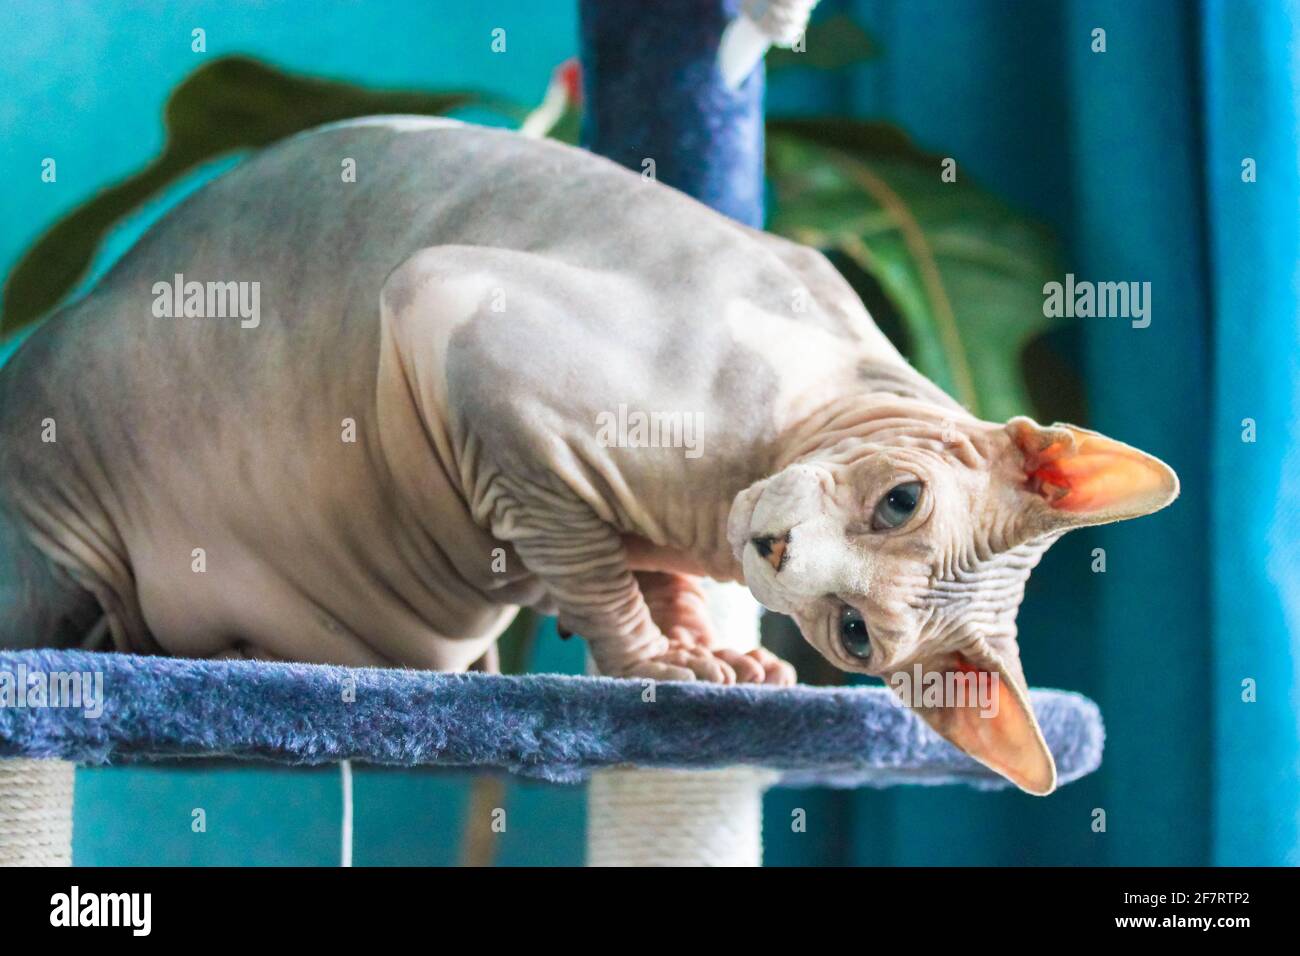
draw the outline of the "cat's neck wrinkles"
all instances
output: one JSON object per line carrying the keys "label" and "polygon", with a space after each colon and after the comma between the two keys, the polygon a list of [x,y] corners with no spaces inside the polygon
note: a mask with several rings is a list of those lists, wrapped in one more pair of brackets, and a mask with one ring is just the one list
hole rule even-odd
{"label": "cat's neck wrinkles", "polygon": [[846,449],[863,448],[871,444],[904,441],[911,445],[928,444],[938,449],[969,444],[964,440],[970,426],[978,424],[978,419],[950,399],[941,403],[891,390],[884,392],[864,392],[835,398],[787,427],[778,438],[774,472],[796,462],[834,455],[841,457]]}
{"label": "cat's neck wrinkles", "polygon": [[[875,363],[858,369],[862,388],[827,401],[781,428],[775,441],[754,457],[757,468],[747,479],[753,481],[770,477],[794,462],[833,457],[843,464],[875,443],[903,440],[914,446],[925,442],[974,466],[981,456],[968,436],[983,423],[904,363]],[[703,536],[654,544],[647,538],[632,534],[624,540],[633,569],[703,574],[722,580],[743,580],[743,573],[726,539],[726,525],[735,494],[744,489],[736,486],[717,499],[715,518],[701,523],[711,532]],[[699,490],[693,493],[694,507],[705,507]]]}

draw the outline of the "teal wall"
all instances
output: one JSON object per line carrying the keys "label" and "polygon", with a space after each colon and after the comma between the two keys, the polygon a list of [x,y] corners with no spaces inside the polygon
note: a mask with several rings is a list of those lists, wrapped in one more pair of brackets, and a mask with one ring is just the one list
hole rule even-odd
{"label": "teal wall", "polygon": [[[473,88],[530,104],[540,100],[554,65],[576,53],[576,6],[570,2],[422,0],[327,0],[299,3],[267,3],[239,0],[63,0],[55,5],[40,0],[8,0],[0,6],[0,73],[5,93],[0,99],[1,175],[0,270],[7,272],[21,252],[56,218],[102,187],[130,175],[161,149],[163,133],[160,113],[168,91],[204,60],[235,53],[248,54],[286,69],[374,86],[438,90]],[[42,158],[55,157],[60,171],[57,184],[42,184],[38,178]],[[498,55],[489,48],[492,29],[507,29],[507,51]],[[191,29],[206,29],[207,53],[191,53]]]}

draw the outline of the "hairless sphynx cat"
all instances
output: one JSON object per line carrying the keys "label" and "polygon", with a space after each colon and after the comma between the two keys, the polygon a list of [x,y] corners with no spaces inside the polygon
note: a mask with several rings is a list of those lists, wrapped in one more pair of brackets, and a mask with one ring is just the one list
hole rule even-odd
{"label": "hairless sphynx cat", "polygon": [[[561,627],[582,634],[605,675],[789,684],[794,672],[767,651],[739,654],[715,648],[696,579],[742,580],[764,606],[792,615],[808,641],[840,669],[868,674],[981,672],[1001,677],[996,717],[943,701],[915,704],[939,733],[1032,793],[1051,791],[1056,772],[1026,699],[1014,624],[1028,574],[1048,546],[1067,529],[1148,514],[1177,496],[1175,473],[1153,457],[1077,426],[981,422],[910,367],[877,328],[852,290],[819,253],[737,224],[675,191],[575,148],[442,120],[384,117],[329,126],[277,144],[205,187],[156,224],[86,297],[55,313],[24,344],[0,375],[0,528],[14,591],[3,609],[0,646],[69,644],[103,620],[116,650],[459,670],[485,654],[520,605],[558,614]],[[256,309],[223,318],[233,298]]]}

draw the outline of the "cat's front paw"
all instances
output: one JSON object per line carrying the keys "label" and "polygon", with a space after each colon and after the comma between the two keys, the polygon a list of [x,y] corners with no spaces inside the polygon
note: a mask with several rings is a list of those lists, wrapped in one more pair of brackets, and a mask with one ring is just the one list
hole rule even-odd
{"label": "cat's front paw", "polygon": [[790,687],[796,680],[794,667],[761,647],[745,653],[704,647],[681,629],[675,629],[667,635],[670,645],[668,651],[653,659],[633,663],[621,676],[680,681],[696,680],[722,684],[748,683]]}
{"label": "cat's front paw", "polygon": [[716,650],[712,653],[733,668],[738,683],[761,683],[774,686],[793,686],[797,680],[796,672],[793,666],[766,649],[759,647],[747,652]]}
{"label": "cat's front paw", "polygon": [[681,574],[661,572],[637,572],[636,579],[653,621],[674,645],[701,646],[707,648],[713,645],[716,637],[711,619],[705,594],[696,578]]}
{"label": "cat's front paw", "polygon": [[638,572],[637,579],[652,618],[668,641],[668,650],[654,658],[631,665],[625,676],[647,677],[659,680],[698,680],[720,684],[749,683],[788,686],[795,684],[795,672],[792,666],[761,647],[745,653],[721,649],[710,616],[705,595],[697,579],[687,575],[659,572]]}
{"label": "cat's front paw", "polygon": [[709,649],[696,642],[690,634],[679,628],[668,632],[669,650],[655,658],[631,664],[621,676],[653,679],[663,681],[700,681],[722,684],[733,684],[737,682],[737,671],[733,666]]}

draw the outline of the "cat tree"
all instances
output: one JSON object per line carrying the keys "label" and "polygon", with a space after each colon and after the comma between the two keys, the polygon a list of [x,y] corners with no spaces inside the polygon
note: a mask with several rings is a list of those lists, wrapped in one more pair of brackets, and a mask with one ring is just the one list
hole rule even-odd
{"label": "cat tree", "polygon": [[[8,705],[0,708],[0,863],[68,863],[72,767],[182,760],[196,758],[316,766],[350,761],[384,766],[462,768],[497,771],[560,784],[578,783],[616,767],[691,774],[743,767],[781,785],[846,787],[962,783],[990,790],[1009,785],[934,734],[884,688],[775,688],[662,682],[649,702],[641,681],[555,675],[502,676],[238,661],[208,661],[77,651],[0,652],[0,673],[70,686],[69,675],[102,675],[103,697],[74,706]],[[1100,762],[1103,732],[1096,704],[1067,691],[1033,690],[1030,697],[1064,784],[1094,770]],[[696,821],[678,805],[659,806],[657,826],[670,843]],[[719,830],[737,828],[728,803]]]}
{"label": "cat tree", "polygon": [[[0,864],[69,865],[74,766],[204,758],[302,765],[342,764],[347,782],[352,763],[475,769],[510,773],[558,783],[590,782],[589,863],[757,865],[761,860],[761,796],[768,785],[843,787],[963,783],[992,790],[1009,784],[942,740],[882,688],[777,688],[665,683],[649,696],[643,682],[590,677],[453,674],[251,662],[219,662],[40,650],[0,654]],[[763,74],[754,65],[768,43],[792,41],[805,23],[811,0],[744,0],[691,0],[581,0],[585,146],[657,178],[752,226],[761,226],[763,205]],[[1097,706],[1078,694],[1035,689],[1030,697],[1064,784],[1099,766],[1104,735]],[[102,714],[89,715],[86,707],[4,702],[4,681],[59,679],[71,691],[74,673],[102,677]],[[707,597],[724,642],[741,651],[758,643],[758,608],[743,587],[714,584]]]}

